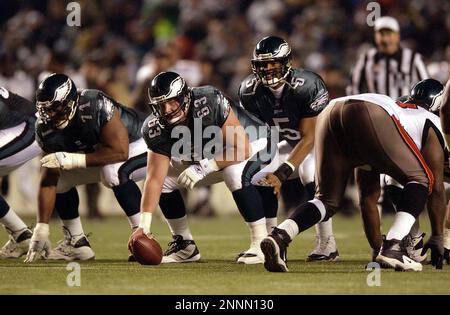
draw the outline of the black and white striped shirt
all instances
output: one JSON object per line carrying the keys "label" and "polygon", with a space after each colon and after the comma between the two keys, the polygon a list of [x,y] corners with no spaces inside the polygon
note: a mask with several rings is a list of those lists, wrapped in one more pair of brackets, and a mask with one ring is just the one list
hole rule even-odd
{"label": "black and white striped shirt", "polygon": [[352,84],[348,92],[349,94],[374,93],[385,94],[395,99],[401,96],[409,94],[412,85],[419,81],[429,77],[426,67],[420,54],[408,48],[401,48],[393,55],[389,56],[378,52],[375,47],[360,55],[352,74]]}

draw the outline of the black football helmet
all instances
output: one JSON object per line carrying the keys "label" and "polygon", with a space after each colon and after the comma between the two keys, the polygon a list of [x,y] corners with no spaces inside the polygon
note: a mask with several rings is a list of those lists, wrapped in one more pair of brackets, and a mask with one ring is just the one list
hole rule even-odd
{"label": "black football helmet", "polygon": [[[288,43],[282,38],[274,36],[269,36],[260,40],[257,44],[254,50],[251,62],[253,72],[262,83],[266,86],[272,87],[277,85],[286,79],[291,68],[291,49]],[[268,68],[268,63],[278,63],[277,67]]]}
{"label": "black football helmet", "polygon": [[439,81],[432,79],[425,79],[415,84],[412,88],[408,97],[407,102],[413,103],[417,105],[425,108],[432,112],[437,112],[440,108],[442,104],[441,99],[444,90],[444,86]]}
{"label": "black football helmet", "polygon": [[[181,76],[174,72],[161,72],[153,78],[148,89],[149,104],[153,113],[160,118],[161,123],[165,125],[170,125],[179,123],[176,117],[178,117],[181,111],[187,112],[188,111],[191,98],[190,95],[190,90],[185,81]],[[165,113],[164,104],[171,99],[177,100],[179,104],[178,108],[169,113]]]}
{"label": "black football helmet", "polygon": [[57,129],[64,129],[69,123],[74,116],[78,105],[78,95],[76,87],[74,83],[67,75],[54,73],[46,77],[40,84],[36,92],[36,106],[40,119],[46,124],[48,124]]}

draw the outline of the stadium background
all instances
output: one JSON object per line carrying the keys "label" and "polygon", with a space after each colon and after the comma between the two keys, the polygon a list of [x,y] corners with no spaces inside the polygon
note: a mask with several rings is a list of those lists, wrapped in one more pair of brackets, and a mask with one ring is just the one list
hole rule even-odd
{"label": "stadium background", "polygon": [[[212,84],[223,90],[233,99],[237,99],[237,89],[242,79],[251,72],[250,59],[254,45],[262,37],[269,34],[281,35],[292,45],[294,65],[310,69],[320,74],[325,81],[332,97],[343,96],[349,83],[351,70],[359,54],[373,44],[373,29],[367,25],[367,1],[345,0],[340,1],[274,0],[219,0],[138,0],[134,1],[118,0],[77,1],[81,7],[81,27],[67,25],[67,1],[55,0],[1,0],[0,8],[0,84],[33,101],[35,88],[44,75],[49,72],[63,71],[72,76],[78,87],[101,89],[126,105],[146,111],[146,84],[158,71],[171,69],[184,75],[190,85]],[[389,15],[398,19],[401,28],[402,44],[416,50],[422,54],[431,76],[443,82],[450,77],[450,2],[425,0],[399,1],[377,1],[381,6],[381,15]],[[12,175],[8,199],[19,213],[35,214],[37,179],[39,162],[36,160]],[[227,212],[235,210],[229,194],[222,185],[212,190],[214,208]],[[110,191],[102,188],[99,205],[102,213],[121,213]],[[85,202],[81,201],[81,211],[85,213]]]}

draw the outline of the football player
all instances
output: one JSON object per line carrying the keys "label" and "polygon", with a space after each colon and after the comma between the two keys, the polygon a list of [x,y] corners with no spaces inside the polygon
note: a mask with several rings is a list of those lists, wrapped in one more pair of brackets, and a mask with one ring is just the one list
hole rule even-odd
{"label": "football player", "polygon": [[[139,223],[139,208],[141,193],[134,180],[144,179],[146,164],[146,145],[141,136],[141,128],[144,116],[135,111],[120,104],[100,91],[88,89],[77,91],[74,82],[64,74],[52,74],[42,81],[36,92],[36,105],[38,116],[36,123],[36,140],[46,155],[41,160],[42,168],[38,199],[38,219],[31,240],[26,262],[31,262],[42,256],[49,258],[70,260],[75,259],[85,260],[94,258],[94,254],[84,233],[78,213],[78,195],[75,185],[102,181],[107,187],[111,187],[119,203],[127,215],[132,229],[136,228]],[[50,255],[49,230],[48,224],[52,211],[56,206],[63,221],[65,238]]]}
{"label": "football player", "polygon": [[[440,109],[440,116],[442,128],[447,146],[450,147],[450,86],[450,80],[448,80],[444,89],[444,90],[440,96],[440,101],[442,105]],[[447,208],[447,213],[445,226],[444,231],[444,241],[445,259],[449,265],[450,263],[450,202]]]}
{"label": "football player", "polygon": [[[418,262],[425,262],[427,249],[431,248],[431,263],[440,269],[442,265],[444,252],[442,236],[445,213],[444,165],[445,144],[438,117],[440,102],[437,96],[442,93],[443,85],[434,79],[425,79],[415,84],[412,88],[409,96],[403,101],[397,101],[398,109],[401,113],[401,122],[416,146],[420,150],[434,176],[434,184],[427,201],[428,210],[432,231],[432,236],[425,246],[423,240],[425,233],[419,232],[419,220],[417,219],[411,230],[403,240],[403,244],[409,257]],[[380,230],[380,224],[379,215],[375,201],[379,196],[380,186],[370,179],[372,172],[362,169],[357,169],[356,177],[359,182],[361,211],[367,238],[373,249],[374,260],[380,249],[382,241]],[[402,187],[390,176],[385,177],[391,191],[394,187],[398,187],[400,196]],[[400,198],[392,198],[397,208],[401,202]]]}
{"label": "football player", "polygon": [[[327,88],[320,76],[313,72],[303,69],[295,69],[291,67],[291,49],[289,45],[284,39],[274,36],[268,36],[258,42],[253,52],[252,65],[253,74],[249,75],[241,84],[239,91],[240,102],[245,109],[269,125],[278,127],[280,134],[279,152],[284,154],[281,163],[276,171],[267,175],[262,183],[273,187],[278,196],[282,183],[293,175],[299,177],[307,192],[309,199],[313,198],[315,189],[314,174],[315,169],[313,148],[314,144],[314,134],[317,116],[325,107],[329,101]],[[330,217],[327,221],[323,221],[316,226],[317,234],[316,238],[317,242],[316,247],[308,257],[307,261],[326,260],[336,260],[339,256],[334,235],[332,231],[332,221]],[[275,227],[277,223],[277,207],[272,207],[265,215],[268,226]],[[276,198],[269,190],[262,194],[268,199],[273,198],[269,202],[276,205]],[[256,218],[246,217],[246,221],[251,226]],[[263,190],[268,188],[259,188]]]}
{"label": "football player", "polygon": [[[35,114],[36,110],[33,103],[18,95],[9,91],[3,87],[0,87],[0,177],[8,174],[22,165],[40,154],[41,150],[35,140],[34,132]],[[9,235],[9,241],[0,249],[0,258],[17,258],[23,255],[27,252],[32,232],[27,226],[10,207],[4,198],[0,195],[0,221],[5,227]]]}
{"label": "football player", "polygon": [[[271,234],[260,243],[265,257],[265,269],[275,272],[288,272],[286,261],[287,247],[296,235],[334,214],[343,196],[348,179],[354,168],[359,167],[369,171],[370,175],[357,183],[379,188],[379,173],[388,174],[404,186],[396,215],[377,256],[376,261],[384,265],[400,270],[422,271],[422,265],[409,258],[401,241],[410,231],[417,217],[422,211],[435,184],[433,174],[425,160],[443,162],[443,149],[432,151],[427,147],[432,144],[439,145],[439,136],[434,129],[430,127],[426,145],[421,152],[408,134],[414,132],[421,133],[419,124],[411,123],[397,104],[389,97],[377,94],[360,94],[332,100],[325,110],[318,117],[315,140],[316,176],[317,184],[315,198],[299,206],[290,217],[273,230]],[[405,129],[410,129],[408,133]]]}
{"label": "football player", "polygon": [[[275,162],[271,162],[271,158],[277,159],[270,147],[275,147],[276,141],[267,141],[268,134],[252,135],[243,129],[252,126],[260,126],[262,130],[267,130],[264,124],[256,122],[242,109],[232,105],[231,101],[213,86],[188,87],[184,79],[174,72],[162,72],[152,79],[148,92],[152,112],[143,125],[143,135],[149,149],[147,174],[141,206],[141,219],[140,228],[130,237],[130,241],[141,233],[149,235],[152,215],[158,203],[167,221],[174,239],[164,254],[162,263],[185,262],[200,260],[200,254],[188,226],[185,208],[179,189],[183,187],[192,188],[201,185],[209,185],[223,180],[231,192],[239,210],[244,218],[256,214],[260,219],[250,228],[251,244],[249,249],[237,259],[238,263],[250,264],[263,263],[263,256],[259,246],[260,241],[267,235],[266,223],[264,215],[265,207],[275,205],[266,203],[253,184],[261,179],[268,173],[275,170]],[[211,146],[211,136],[213,132],[216,136],[215,140],[221,140],[215,145]],[[185,144],[181,153],[177,147],[180,143]]]}

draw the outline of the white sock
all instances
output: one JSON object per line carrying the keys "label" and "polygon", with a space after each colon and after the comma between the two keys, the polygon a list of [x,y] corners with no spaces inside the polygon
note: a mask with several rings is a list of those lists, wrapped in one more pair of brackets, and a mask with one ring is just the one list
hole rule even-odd
{"label": "white sock", "polygon": [[299,228],[297,224],[294,220],[288,219],[287,219],[281,223],[278,227],[280,229],[282,229],[286,231],[292,241],[299,233]]}
{"label": "white sock", "polygon": [[332,223],[332,218],[329,218],[327,221],[323,221],[318,223],[315,225],[316,231],[316,233],[320,240],[322,240],[326,241],[329,237],[333,236]]}
{"label": "white sock", "polygon": [[249,228],[250,232],[251,246],[259,246],[261,240],[267,236],[266,218],[262,218],[258,220],[253,222],[246,222],[246,223]]}
{"label": "white sock", "polygon": [[140,219],[140,212],[133,215],[127,217],[127,219],[129,223],[132,230],[133,231],[139,227]]}
{"label": "white sock", "polygon": [[445,248],[450,249],[450,229],[444,227],[444,231],[443,244]]}
{"label": "white sock", "polygon": [[277,226],[277,217],[271,218],[267,218],[266,216],[266,229],[268,234],[270,234],[272,232],[273,228]]}
{"label": "white sock", "polygon": [[84,234],[80,217],[78,217],[73,219],[67,220],[62,220],[64,227],[66,227],[72,236]]}
{"label": "white sock", "polygon": [[14,211],[10,208],[6,214],[6,215],[1,218],[0,219],[0,223],[1,223],[12,232],[16,232],[27,228],[27,226]]}
{"label": "white sock", "polygon": [[386,237],[387,241],[388,240],[394,239],[401,240],[410,232],[411,228],[416,220],[415,217],[410,214],[406,212],[401,211],[396,213],[394,220],[394,222],[391,227]]}
{"label": "white sock", "polygon": [[181,218],[173,219],[166,219],[167,222],[171,231],[172,235],[180,235],[182,236],[184,240],[193,240],[193,237],[188,226],[187,220],[187,216],[186,215]]}
{"label": "white sock", "polygon": [[416,237],[420,236],[421,232],[420,234],[419,228],[420,230],[419,218],[417,218],[412,227],[410,231],[410,233],[412,237]]}

